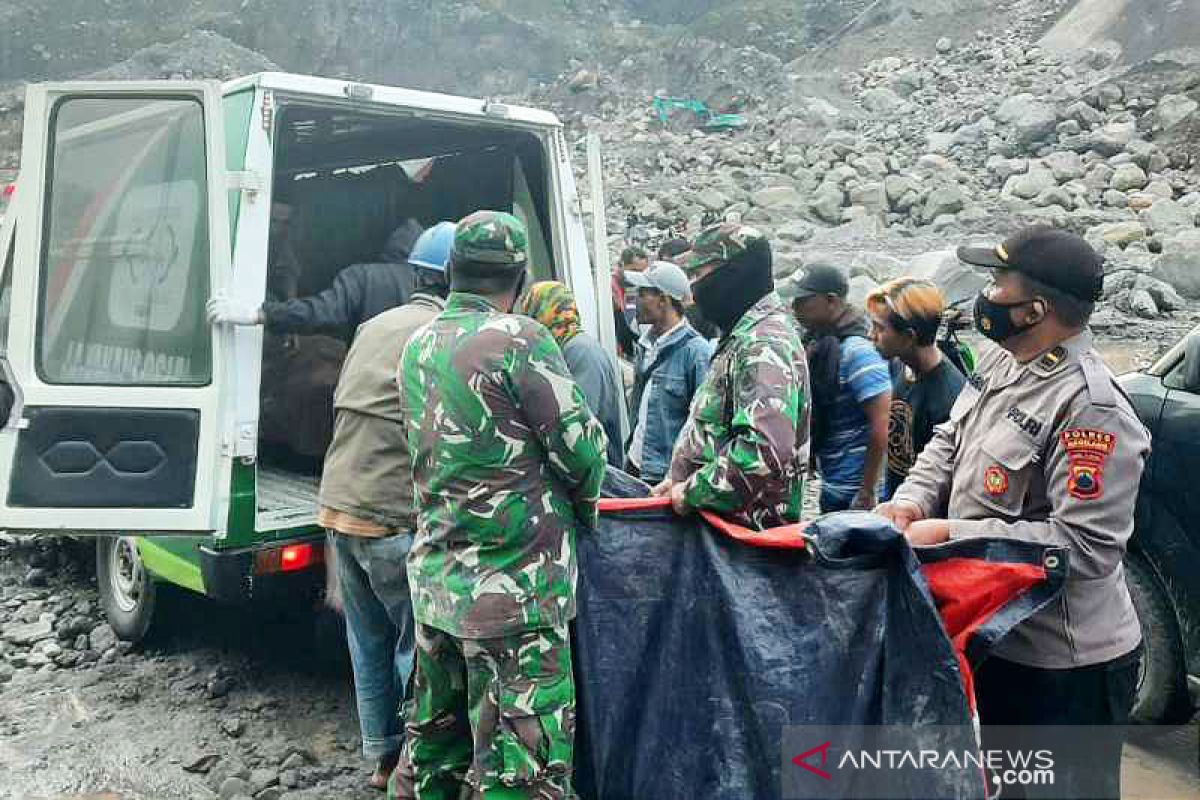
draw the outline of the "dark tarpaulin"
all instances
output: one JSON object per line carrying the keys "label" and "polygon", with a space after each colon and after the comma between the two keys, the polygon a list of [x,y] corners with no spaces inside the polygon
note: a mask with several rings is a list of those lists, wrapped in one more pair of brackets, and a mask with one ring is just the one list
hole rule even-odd
{"label": "dark tarpaulin", "polygon": [[[849,513],[824,517],[805,531],[812,540],[806,549],[800,526],[757,534],[698,517],[680,518],[650,500],[608,500],[597,531],[578,537],[580,572],[574,649],[579,716],[576,757],[576,788],[586,800],[693,798],[740,800],[779,797],[785,726],[961,726],[966,746],[972,742],[968,660],[974,666],[1002,635],[1054,597],[1065,575],[1065,560],[1046,548],[1010,540],[954,542],[921,555],[922,565],[899,533],[873,514]],[[910,786],[911,796],[984,796],[978,771],[940,773],[941,785]],[[629,493],[609,482],[609,493]]]}

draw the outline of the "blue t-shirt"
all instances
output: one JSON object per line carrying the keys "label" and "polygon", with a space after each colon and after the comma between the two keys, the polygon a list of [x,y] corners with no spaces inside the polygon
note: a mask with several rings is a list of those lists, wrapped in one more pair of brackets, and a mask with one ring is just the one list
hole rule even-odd
{"label": "blue t-shirt", "polygon": [[850,336],[842,341],[839,368],[839,387],[837,401],[827,427],[828,432],[823,448],[816,454],[824,490],[841,495],[855,493],[861,486],[866,454],[870,436],[869,423],[861,407],[863,403],[891,389],[891,379],[888,367],[871,342],[860,336]]}

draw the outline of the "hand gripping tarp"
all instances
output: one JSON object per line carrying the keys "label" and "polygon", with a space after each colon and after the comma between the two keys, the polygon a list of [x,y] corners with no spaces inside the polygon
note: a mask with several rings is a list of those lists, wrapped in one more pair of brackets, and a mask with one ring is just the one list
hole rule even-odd
{"label": "hand gripping tarp", "polygon": [[[577,537],[580,571],[574,653],[578,703],[576,788],[585,800],[635,800],[687,798],[742,800],[779,797],[786,753],[784,729],[793,726],[960,726],[965,747],[973,745],[971,673],[999,638],[1054,598],[1066,575],[1066,559],[1061,551],[1012,540],[961,540],[915,553],[897,531],[876,515],[853,512],[827,516],[810,525],[756,532],[735,527],[711,516],[679,518],[659,499],[604,499],[598,530]],[[984,797],[984,783],[977,770],[939,773],[936,785],[912,785],[899,794],[915,797]]]}

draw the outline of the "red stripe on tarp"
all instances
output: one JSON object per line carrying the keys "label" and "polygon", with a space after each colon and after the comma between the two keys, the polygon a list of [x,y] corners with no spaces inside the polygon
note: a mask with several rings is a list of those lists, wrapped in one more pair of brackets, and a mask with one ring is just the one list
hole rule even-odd
{"label": "red stripe on tarp", "polygon": [[703,516],[710,526],[720,531],[727,536],[745,544],[758,547],[780,549],[803,549],[807,547],[808,540],[803,531],[809,526],[806,522],[759,531],[752,530],[732,523],[711,512],[702,512]]}
{"label": "red stripe on tarp", "polygon": [[[803,532],[808,526],[806,522],[759,531],[746,528],[728,521],[713,512],[705,511],[700,513],[709,525],[726,536],[748,545],[776,549],[806,549],[808,539]],[[643,498],[604,498],[598,501],[599,513],[617,513],[627,511],[654,510],[671,509],[671,503],[669,497],[647,497]]]}
{"label": "red stripe on tarp", "polygon": [[643,497],[639,498],[603,498],[598,501],[598,508],[601,513],[613,513],[625,511],[669,509],[671,505],[669,497]]}
{"label": "red stripe on tarp", "polygon": [[974,678],[965,653],[967,645],[977,629],[987,622],[996,612],[1048,578],[1043,565],[1006,562],[991,562],[979,559],[952,558],[943,561],[922,565],[921,569],[958,658],[965,689],[973,711],[975,707]]}

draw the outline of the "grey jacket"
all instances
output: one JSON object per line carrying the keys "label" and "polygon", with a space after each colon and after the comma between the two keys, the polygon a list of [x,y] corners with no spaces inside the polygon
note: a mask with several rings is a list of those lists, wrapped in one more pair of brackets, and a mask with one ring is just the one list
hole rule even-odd
{"label": "grey jacket", "polygon": [[620,405],[623,401],[614,365],[597,340],[581,331],[562,347],[563,356],[572,375],[579,386],[590,409],[600,422],[608,439],[606,458],[609,464],[619,468],[623,466],[622,441],[620,422]]}
{"label": "grey jacket", "polygon": [[1140,643],[1140,629],[1126,584],[1122,560],[1133,529],[1136,495],[1150,444],[1149,435],[1092,344],[1091,334],[1083,333],[1026,365],[999,348],[987,354],[952,408],[949,420],[938,428],[893,499],[915,503],[930,518],[949,518],[952,538],[1008,538],[1066,547],[1070,557],[1065,589],[1056,601],[1013,631],[994,651],[999,657],[1030,666],[1057,669],[1097,664],[1125,655]]}
{"label": "grey jacket", "polygon": [[342,368],[334,396],[336,418],[331,445],[327,451],[319,496],[320,505],[369,520],[399,531],[412,531],[415,524],[411,462],[402,426],[397,374],[402,351],[415,330],[433,319],[445,307],[442,299],[418,293],[409,304],[382,313],[360,326]]}

